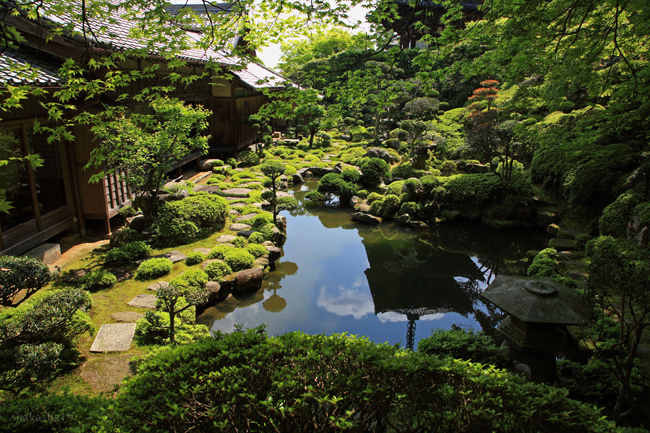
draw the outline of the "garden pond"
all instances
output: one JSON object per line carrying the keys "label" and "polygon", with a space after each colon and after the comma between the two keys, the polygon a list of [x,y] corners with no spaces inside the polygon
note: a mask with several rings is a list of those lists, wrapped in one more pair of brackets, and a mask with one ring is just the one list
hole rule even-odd
{"label": "garden pond", "polygon": [[213,331],[232,332],[239,325],[246,329],[265,324],[270,336],[298,330],[311,334],[345,333],[365,336],[374,342],[416,347],[419,340],[430,335],[432,330],[458,327],[491,332],[503,317],[503,313],[480,298],[480,294],[499,273],[513,274],[524,270],[520,260],[526,257],[527,250],[543,248],[544,234],[530,230],[496,231],[475,224],[459,223],[446,224],[438,228],[412,229],[397,226],[387,220],[379,226],[351,222],[351,208],[305,206],[303,195],[317,187],[317,179],[292,188],[300,207],[292,211],[282,211],[287,219],[287,240],[283,247],[285,253],[257,292],[236,298],[232,296],[202,313],[197,321],[208,326]]}

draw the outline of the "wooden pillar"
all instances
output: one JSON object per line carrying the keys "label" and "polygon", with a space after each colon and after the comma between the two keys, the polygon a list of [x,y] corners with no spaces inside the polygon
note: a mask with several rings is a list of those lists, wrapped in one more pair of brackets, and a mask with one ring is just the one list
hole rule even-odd
{"label": "wooden pillar", "polygon": [[[38,200],[34,170],[30,162],[26,161],[25,163],[28,180],[32,202],[33,210],[36,223],[38,230],[42,231],[43,229]],[[20,129],[23,154],[25,156],[29,155],[30,151],[27,130],[24,124],[21,124]]]}

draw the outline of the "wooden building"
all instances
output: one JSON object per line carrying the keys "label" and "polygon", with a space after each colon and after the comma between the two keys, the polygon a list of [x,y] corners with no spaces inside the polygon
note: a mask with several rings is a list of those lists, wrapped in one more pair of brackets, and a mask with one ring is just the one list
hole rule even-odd
{"label": "wooden building", "polygon": [[[54,126],[41,102],[47,102],[51,96],[30,96],[17,106],[0,113],[0,161],[37,153],[44,163],[34,170],[29,161],[23,162],[14,161],[0,168],[0,254],[22,254],[50,238],[74,226],[84,234],[86,220],[103,220],[110,231],[110,220],[124,206],[130,203],[131,192],[117,176],[107,176],[99,183],[88,183],[92,171],[84,169],[96,144],[88,125],[76,125],[71,130],[75,140],[49,145],[47,134],[34,132],[34,121],[46,126]],[[134,81],[127,87],[88,101],[71,102],[76,106],[70,115],[85,111],[101,110],[104,104],[117,104],[119,94],[133,95],[150,86],[170,85],[175,88],[169,95],[193,104],[201,105],[212,111],[209,129],[211,155],[234,156],[257,138],[248,120],[267,100],[262,89],[280,85],[284,79],[273,71],[257,63],[240,64],[225,51],[201,50],[194,49],[183,52],[179,57],[186,62],[186,66],[173,70],[180,75],[201,74],[209,62],[229,71],[229,80],[210,73],[188,85],[174,84],[169,79],[169,72],[161,58],[153,55],[146,59],[126,58],[116,67],[123,71],[142,70],[157,63],[156,76]],[[25,17],[6,14],[4,20],[23,35],[27,41],[18,49],[5,49],[0,56],[0,88],[25,85],[46,90],[49,95],[67,85],[56,72],[67,58],[87,60],[107,55],[107,46],[114,49],[137,47],[139,42],[128,37],[132,22],[116,18],[103,33],[95,34],[93,40],[85,40],[78,35],[48,37],[49,29]],[[144,109],[132,100],[127,102],[133,110]],[[197,153],[187,157],[183,162],[193,161],[202,156]],[[236,39],[232,48],[243,41]],[[195,38],[190,28],[188,35]]]}

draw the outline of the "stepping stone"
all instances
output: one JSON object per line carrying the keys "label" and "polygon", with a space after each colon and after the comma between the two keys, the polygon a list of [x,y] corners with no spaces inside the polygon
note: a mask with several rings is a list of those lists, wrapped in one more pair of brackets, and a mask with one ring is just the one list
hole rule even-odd
{"label": "stepping stone", "polygon": [[253,227],[251,225],[239,223],[235,223],[235,224],[230,225],[229,229],[232,231],[238,232],[241,231],[249,230]]}
{"label": "stepping stone", "polygon": [[243,199],[245,197],[239,197],[227,196],[222,198],[226,199],[224,200],[231,201],[239,201]]}
{"label": "stepping stone", "polygon": [[202,171],[204,172],[200,172],[188,179],[188,182],[197,183],[201,181],[210,176],[211,176],[212,172],[210,171]]}
{"label": "stepping stone", "polygon": [[192,250],[194,251],[192,252],[198,252],[203,254],[207,256],[211,251],[211,249],[209,248],[196,248]]}
{"label": "stepping stone", "polygon": [[161,286],[164,285],[168,285],[168,283],[164,281],[160,281],[156,283],[153,283],[147,286],[147,290],[154,291],[158,291]]}
{"label": "stepping stone", "polygon": [[234,208],[238,208],[247,206],[247,204],[242,202],[237,202],[229,205],[231,206],[229,207]]}
{"label": "stepping stone", "polygon": [[237,211],[233,209],[230,209],[229,211],[229,215],[240,216],[241,214]]}
{"label": "stepping stone", "polygon": [[229,188],[231,189],[227,189],[220,192],[221,195],[234,197],[247,198],[252,191],[253,193],[253,189],[243,188]]}
{"label": "stepping stone", "polygon": [[155,257],[169,258],[168,259],[172,261],[172,263],[176,263],[184,260],[188,257],[179,251],[175,250]]}
{"label": "stepping stone", "polygon": [[239,217],[234,220],[236,222],[250,220],[257,216],[259,214],[255,213],[250,213],[252,214],[249,214],[242,216]]}
{"label": "stepping stone", "polygon": [[111,316],[112,319],[118,322],[128,322],[133,323],[140,319],[144,317],[144,315],[140,313],[134,312],[116,312],[118,313],[113,313]]}
{"label": "stepping stone", "polygon": [[143,294],[135,296],[130,302],[126,304],[135,307],[153,309],[155,309],[156,299],[156,295]]}
{"label": "stepping stone", "polygon": [[193,191],[195,192],[199,192],[216,193],[220,191],[219,187],[215,185],[198,185],[194,187]]}
{"label": "stepping stone", "polygon": [[116,282],[122,282],[127,280],[133,278],[133,273],[130,271],[126,269],[122,268],[113,268],[106,270],[116,276],[117,280]]}
{"label": "stepping stone", "polygon": [[262,182],[256,181],[251,181],[253,182],[249,182],[238,185],[242,187],[248,186],[255,185],[262,185]]}
{"label": "stepping stone", "polygon": [[236,238],[236,236],[232,235],[220,235],[216,240],[217,243],[226,243],[233,242]]}
{"label": "stepping stone", "polygon": [[123,323],[119,324],[106,324],[102,325],[90,349],[90,352],[105,352],[126,351],[130,349],[136,327],[136,323]]}

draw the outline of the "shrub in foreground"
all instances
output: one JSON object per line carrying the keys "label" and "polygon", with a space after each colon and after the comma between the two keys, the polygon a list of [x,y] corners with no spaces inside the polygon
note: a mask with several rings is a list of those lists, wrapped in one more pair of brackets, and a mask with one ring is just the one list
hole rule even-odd
{"label": "shrub in foreground", "polygon": [[104,257],[106,263],[113,265],[127,264],[135,262],[135,261],[149,257],[151,253],[151,247],[143,242],[141,241],[134,241],[112,249],[107,252]]}
{"label": "shrub in foreground", "polygon": [[53,277],[46,264],[35,258],[26,256],[19,257],[11,256],[0,256],[0,268],[4,270],[0,272],[0,305],[11,306],[15,297],[21,290],[25,290],[23,300],[25,300],[50,282]]}
{"label": "shrub in foreground", "polygon": [[327,336],[292,333],[270,338],[260,328],[226,335],[217,332],[214,340],[206,340],[182,347],[161,349],[155,356],[135,362],[136,374],[126,380],[116,399],[110,428],[128,431],[247,431],[303,431],[306,425],[310,431],[369,431],[380,425],[390,425],[397,431],[461,432],[597,432],[614,431],[614,425],[604,420],[594,407],[568,399],[566,390],[529,383],[500,370],[450,358],[443,359],[418,352],[405,351],[387,344],[377,345],[367,340],[340,335]]}

